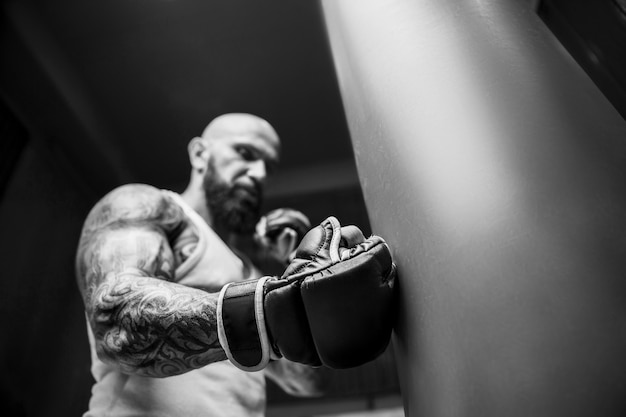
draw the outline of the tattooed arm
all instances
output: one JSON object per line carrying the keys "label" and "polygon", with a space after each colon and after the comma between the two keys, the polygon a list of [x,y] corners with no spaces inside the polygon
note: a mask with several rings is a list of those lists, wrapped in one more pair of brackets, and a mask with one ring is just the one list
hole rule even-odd
{"label": "tattooed arm", "polygon": [[180,231],[186,220],[181,209],[155,188],[142,185],[129,185],[117,189],[105,196],[92,210],[85,221],[76,260],[78,282],[86,308],[87,316],[95,337],[97,354],[101,360],[120,367],[122,371],[146,376],[163,377],[179,374],[226,358],[218,340],[216,325],[216,311],[217,295],[173,283],[176,260],[168,239]]}

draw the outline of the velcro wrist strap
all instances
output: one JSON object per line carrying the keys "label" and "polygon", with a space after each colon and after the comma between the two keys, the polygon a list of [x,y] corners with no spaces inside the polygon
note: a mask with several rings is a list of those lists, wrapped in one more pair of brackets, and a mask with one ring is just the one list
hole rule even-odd
{"label": "velcro wrist strap", "polygon": [[218,335],[220,343],[230,361],[239,368],[245,371],[258,371],[266,367],[271,358],[271,349],[265,322],[263,303],[264,283],[272,277],[267,276],[256,280],[236,282],[225,285],[220,292],[217,309]]}

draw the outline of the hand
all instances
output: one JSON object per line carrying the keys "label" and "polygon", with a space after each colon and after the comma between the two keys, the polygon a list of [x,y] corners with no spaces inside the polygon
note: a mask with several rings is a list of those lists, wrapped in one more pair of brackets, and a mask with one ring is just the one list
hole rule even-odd
{"label": "hand", "polygon": [[283,266],[293,259],[294,252],[301,240],[311,227],[310,222],[306,215],[299,211],[288,208],[282,208],[271,211],[260,219],[256,226],[254,239],[265,254],[276,261],[280,262]]}
{"label": "hand", "polygon": [[321,224],[307,233],[296,251],[295,258],[281,277],[264,277],[260,279],[229,284],[222,289],[218,303],[218,330],[220,342],[231,362],[242,369],[251,371],[263,369],[272,358],[284,357],[292,361],[315,366],[323,365],[337,369],[357,366],[374,359],[383,352],[389,343],[393,322],[392,306],[395,269],[388,246],[382,238],[375,236],[365,239],[359,229],[353,226],[341,227],[336,218],[330,217]]}

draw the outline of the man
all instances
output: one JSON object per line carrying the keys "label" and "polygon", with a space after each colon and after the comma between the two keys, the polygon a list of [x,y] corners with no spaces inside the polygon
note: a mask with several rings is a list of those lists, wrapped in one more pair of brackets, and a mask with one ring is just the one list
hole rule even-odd
{"label": "man", "polygon": [[[201,136],[190,141],[188,149],[192,172],[189,185],[182,195],[145,185],[133,184],[116,188],[95,205],[85,221],[77,255],[77,278],[86,308],[92,352],[92,372],[96,381],[86,416],[148,415],[152,416],[263,416],[265,401],[265,375],[273,379],[288,392],[299,395],[315,395],[320,392],[323,373],[318,365],[352,366],[348,354],[335,349],[335,337],[313,336],[315,325],[325,334],[326,320],[327,312],[303,310],[300,289],[315,274],[353,277],[352,266],[331,272],[345,260],[365,265],[363,276],[371,275],[381,288],[365,289],[368,301],[387,308],[394,269],[382,238],[365,240],[356,227],[341,228],[333,217],[309,233],[281,279],[262,276],[248,260],[227,244],[232,234],[251,234],[256,227],[266,178],[279,162],[280,142],[275,130],[263,119],[249,114],[227,114],[212,120]],[[283,227],[271,236],[262,230],[258,240],[266,243],[267,252],[287,260],[293,256],[300,216],[288,211],[270,221]],[[388,341],[387,321],[381,321],[382,334],[354,341],[359,351],[373,350],[375,356]],[[314,299],[328,296],[328,290],[311,289],[314,304],[324,304]]]}

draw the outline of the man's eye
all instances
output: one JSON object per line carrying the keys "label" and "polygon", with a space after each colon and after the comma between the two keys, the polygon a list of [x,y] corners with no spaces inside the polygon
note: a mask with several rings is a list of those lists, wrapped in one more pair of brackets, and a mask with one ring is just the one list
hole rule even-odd
{"label": "man's eye", "polygon": [[247,148],[243,147],[238,147],[237,146],[236,151],[243,159],[248,161],[253,160],[255,156],[253,152]]}

